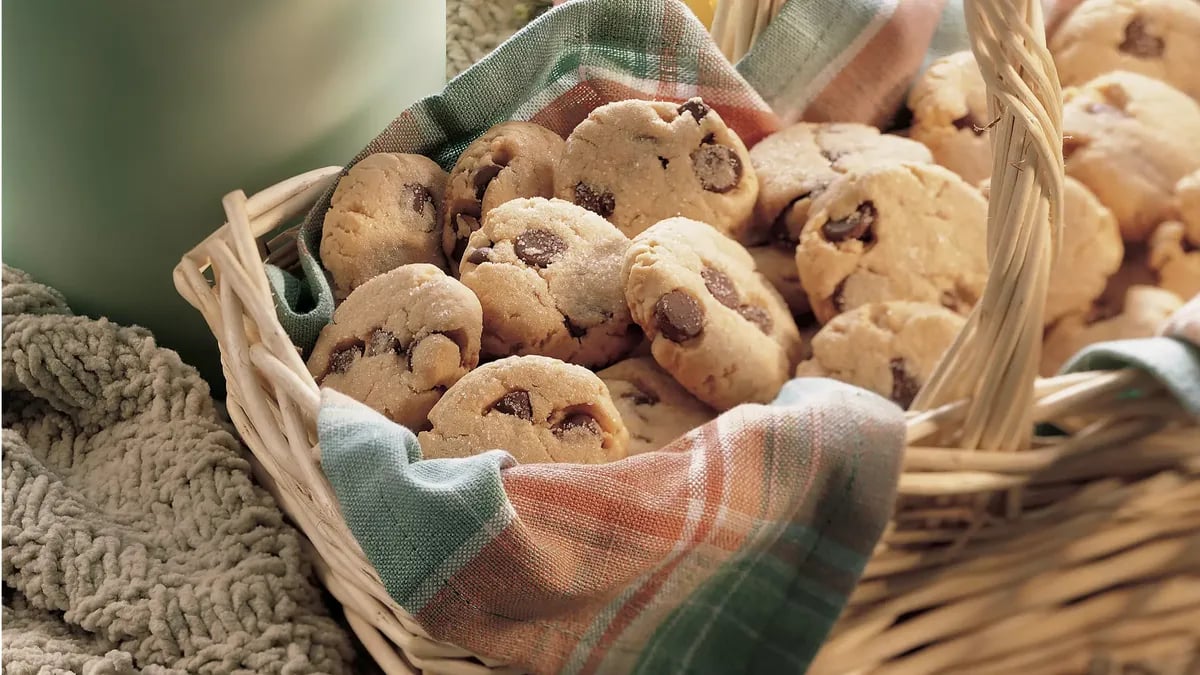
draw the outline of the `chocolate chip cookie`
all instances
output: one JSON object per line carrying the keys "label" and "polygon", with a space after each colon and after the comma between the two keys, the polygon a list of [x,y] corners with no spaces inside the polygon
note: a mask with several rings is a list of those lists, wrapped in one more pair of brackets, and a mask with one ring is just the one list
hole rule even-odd
{"label": "chocolate chip cookie", "polygon": [[461,265],[461,281],[477,294],[483,307],[484,325],[482,347],[485,357],[538,354],[591,367],[607,366],[629,351],[642,338],[626,307],[619,270],[630,241],[610,223],[581,207],[558,199],[521,198],[497,206],[486,215],[482,227],[472,234]]}
{"label": "chocolate chip cookie", "polygon": [[992,156],[988,131],[989,124],[985,83],[975,58],[969,50],[949,55],[934,61],[913,87],[907,102],[914,116],[910,137],[929,147],[935,161],[957,173],[968,183],[976,184],[990,176]]}
{"label": "chocolate chip cookie", "polygon": [[784,300],[794,317],[807,316],[811,310],[807,296],[800,282],[799,275],[795,260],[795,246],[780,242],[766,245],[746,248],[754,260],[757,271],[770,282]]}
{"label": "chocolate chip cookie", "polygon": [[797,366],[796,377],[829,377],[873,391],[907,409],[965,324],[965,318],[939,305],[901,301],[865,305],[837,316],[823,327],[812,340],[812,357]]}
{"label": "chocolate chip cookie", "polygon": [[444,224],[442,245],[452,271],[457,273],[471,233],[478,229],[485,215],[498,205],[519,197],[552,197],[554,193],[554,173],[564,147],[563,139],[550,130],[530,122],[510,121],[495,126],[471,143],[460,156],[449,176],[443,213]]}
{"label": "chocolate chip cookie", "polygon": [[[1119,229],[1113,216],[1086,187],[1073,178],[1066,177],[1064,184],[1064,219],[1061,248],[1052,266],[1044,313],[1044,323],[1048,326],[1067,314],[1085,311],[1103,294],[1110,277],[1121,267],[1124,254],[1124,247]],[[989,182],[980,187],[986,197],[990,192]]]}
{"label": "chocolate chip cookie", "polygon": [[750,158],[759,178],[759,196],[756,206],[756,226],[744,232],[739,240],[749,244],[759,244],[769,240],[780,241],[794,246],[807,219],[811,202],[844,172],[894,161],[929,162],[933,159],[929,150],[919,143],[899,136],[882,134],[875,127],[851,123],[798,123],[766,137],[750,151]]}
{"label": "chocolate chip cookie", "polygon": [[569,135],[556,178],[556,196],[584,207],[609,220],[628,236],[636,235],[665,217],[683,216],[699,220],[723,232],[735,235],[750,227],[759,184],[743,142],[706,103],[697,98],[682,104],[636,100],[619,101],[598,107]]}
{"label": "chocolate chip cookie", "polygon": [[681,436],[713,419],[716,413],[685,390],[650,357],[627,359],[597,373],[598,377],[605,383],[630,435],[630,455],[659,450]]}
{"label": "chocolate chip cookie", "polygon": [[840,313],[868,303],[902,300],[940,304],[965,315],[981,295],[986,279],[986,202],[978,190],[947,169],[933,164],[890,164],[846,173],[816,200],[795,255],[800,277],[818,321],[825,323]]}
{"label": "chocolate chip cookie", "polygon": [[1056,374],[1069,359],[1084,347],[1094,343],[1115,340],[1149,337],[1156,335],[1161,325],[1183,305],[1183,301],[1172,292],[1151,286],[1133,286],[1125,293],[1123,306],[1110,306],[1109,312],[1101,313],[1096,312],[1073,314],[1063,318],[1047,334],[1042,349],[1041,374],[1046,377]]}
{"label": "chocolate chip cookie", "polygon": [[769,402],[788,378],[801,348],[798,331],[783,299],[754,268],[753,260],[742,246],[703,223],[685,218],[672,218],[660,222],[635,237],[625,257],[622,276],[625,281],[625,296],[634,319],[652,341],[653,358],[696,398],[721,411],[744,402]]}
{"label": "chocolate chip cookie", "polygon": [[1150,266],[1158,276],[1158,286],[1174,293],[1182,299],[1187,300],[1200,293],[1200,249],[1191,243],[1187,237],[1183,223],[1175,221],[1169,221],[1160,225],[1151,236],[1148,249]]}
{"label": "chocolate chip cookie", "polygon": [[1049,43],[1063,86],[1078,85],[1105,73],[1116,71],[1134,72],[1165,82],[1200,101],[1200,4],[1192,0],[1088,0],[1078,6],[1064,21]]}
{"label": "chocolate chip cookie", "polygon": [[628,453],[629,436],[603,382],[593,373],[584,368],[541,356],[508,357],[483,365],[469,373],[447,392],[429,414],[432,428],[417,435],[425,459],[469,456],[495,449],[506,450],[520,463],[557,462],[595,464],[623,459]]}
{"label": "chocolate chip cookie", "polygon": [[333,320],[321,332],[307,363],[310,372],[319,385],[337,390],[373,408],[395,421],[417,431],[427,426],[427,415],[446,389],[478,364],[482,318],[481,306],[470,290],[435,266],[419,263],[406,265],[373,278],[354,290],[334,312]]}
{"label": "chocolate chip cookie", "polygon": [[441,247],[441,230],[439,213],[447,178],[446,174],[434,161],[419,155],[392,153],[379,153],[368,156],[356,164],[339,180],[324,220],[320,248],[321,262],[332,277],[335,294],[341,299],[371,278],[406,264],[424,262],[444,269],[446,263]]}
{"label": "chocolate chip cookie", "polygon": [[1175,187],[1177,209],[1180,219],[1184,224],[1187,241],[1193,246],[1200,247],[1200,169],[1180,179]]}
{"label": "chocolate chip cookie", "polygon": [[1144,242],[1155,226],[1173,216],[1175,184],[1185,175],[1200,168],[1200,104],[1165,83],[1135,73],[1115,72],[1099,76],[1084,85],[1064,91],[1064,155],[1067,173],[1087,186],[1114,215],[1127,242]]}

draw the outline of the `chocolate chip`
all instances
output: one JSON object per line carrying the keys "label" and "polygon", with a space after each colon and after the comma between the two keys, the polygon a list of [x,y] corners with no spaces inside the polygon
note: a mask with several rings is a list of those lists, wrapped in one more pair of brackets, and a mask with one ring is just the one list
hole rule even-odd
{"label": "chocolate chip", "polygon": [[960,130],[965,129],[971,130],[975,136],[982,136],[987,130],[985,126],[981,125],[969,114],[968,115],[955,119],[952,123],[955,128]]}
{"label": "chocolate chip", "polygon": [[1146,26],[1144,20],[1141,16],[1135,16],[1125,27],[1123,42],[1119,46],[1119,50],[1140,58],[1156,58],[1163,54],[1165,47],[1163,38],[1152,35],[1146,32]]}
{"label": "chocolate chip", "polygon": [[897,358],[891,360],[889,364],[893,380],[892,390],[890,398],[904,409],[908,408],[920,390],[920,386],[906,368],[906,362],[902,359]]}
{"label": "chocolate chip", "polygon": [[710,132],[704,136],[701,142],[702,145],[711,145],[716,143],[715,138],[715,134]]}
{"label": "chocolate chip", "polygon": [[668,168],[669,161],[666,157],[658,156],[658,160],[659,160],[662,167],[664,169]]}
{"label": "chocolate chip", "polygon": [[603,217],[607,218],[612,215],[615,209],[615,196],[610,192],[595,188],[581,182],[575,186],[574,195],[576,204]]}
{"label": "chocolate chip", "polygon": [[723,145],[703,145],[691,154],[693,170],[704,189],[711,192],[724,193],[734,189],[740,182],[743,170],[741,161],[733,149]]}
{"label": "chocolate chip", "polygon": [[686,112],[690,114],[698,124],[708,113],[711,108],[699,98],[692,98],[678,107],[677,112],[680,116]]}
{"label": "chocolate chip", "polygon": [[487,189],[491,182],[500,172],[505,167],[491,162],[489,157],[489,163],[478,167],[475,171],[472,177],[472,183],[475,189],[476,199],[482,200]]}
{"label": "chocolate chip", "polygon": [[707,289],[723,306],[735,308],[740,304],[740,295],[732,280],[724,273],[714,268],[706,267],[701,270],[701,274]]}
{"label": "chocolate chip", "polygon": [[544,268],[558,260],[567,249],[568,245],[562,238],[550,231],[541,229],[531,229],[519,234],[514,241],[514,253],[522,261],[531,266]]}
{"label": "chocolate chip", "polygon": [[964,307],[963,299],[955,292],[946,290],[942,292],[940,296],[940,304],[944,307],[953,311],[961,313]]}
{"label": "chocolate chip", "polygon": [[433,196],[428,187],[419,184],[409,183],[404,185],[404,188],[411,193],[411,206],[412,210],[418,213],[422,213],[426,204],[432,204],[434,200]]}
{"label": "chocolate chip", "polygon": [[552,428],[554,435],[560,437],[569,432],[576,429],[583,429],[595,435],[600,435],[602,430],[598,422],[590,415],[586,413],[578,412],[570,414]]}
{"label": "chocolate chip", "polygon": [[660,297],[654,308],[654,320],[657,330],[669,340],[679,343],[695,337],[702,332],[705,318],[703,309],[699,301],[689,293],[683,290],[673,290]]}
{"label": "chocolate chip", "polygon": [[774,323],[766,310],[760,307],[746,304],[737,308],[738,313],[744,318],[754,324],[765,334],[769,335]]}
{"label": "chocolate chip", "polygon": [[652,405],[658,403],[660,399],[654,394],[634,385],[635,387],[634,391],[624,393],[621,397],[629,400],[636,405]]}
{"label": "chocolate chip", "polygon": [[869,245],[874,242],[872,227],[876,220],[878,215],[875,205],[869,200],[858,205],[853,213],[843,219],[833,219],[826,221],[822,227],[822,234],[828,241],[836,243],[852,239],[860,240]]}
{"label": "chocolate chip", "polygon": [[329,373],[343,374],[347,372],[355,361],[363,355],[363,344],[359,341],[355,341],[347,345],[342,346],[334,350],[330,357]]}
{"label": "chocolate chip", "polygon": [[580,326],[576,324],[568,317],[564,317],[564,324],[572,338],[581,338],[587,335],[588,329],[585,327]]}
{"label": "chocolate chip", "polygon": [[500,413],[514,416],[524,420],[533,420],[532,406],[529,392],[524,390],[515,390],[507,393],[491,406],[491,410]]}
{"label": "chocolate chip", "polygon": [[474,250],[464,262],[477,265],[490,261],[490,255],[493,249],[489,247],[482,247]]}
{"label": "chocolate chip", "polygon": [[390,352],[395,352],[399,345],[393,333],[381,328],[376,328],[368,337],[365,347],[365,356],[374,356]]}

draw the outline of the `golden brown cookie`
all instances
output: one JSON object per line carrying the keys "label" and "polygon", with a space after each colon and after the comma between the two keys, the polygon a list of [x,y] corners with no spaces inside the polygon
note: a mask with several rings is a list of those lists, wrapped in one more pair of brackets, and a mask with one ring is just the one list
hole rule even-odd
{"label": "golden brown cookie", "polygon": [[783,298],[795,318],[807,315],[812,311],[807,296],[801,284],[795,260],[795,247],[780,243],[783,245],[772,244],[747,248],[754,260],[757,271],[770,282]]}
{"label": "golden brown cookie", "polygon": [[973,54],[969,51],[955,53],[934,61],[914,86],[909,96],[908,105],[914,115],[910,136],[928,147],[937,163],[950,169],[973,185],[990,176],[992,156],[988,131],[989,124],[985,84]]}
{"label": "golden brown cookie", "polygon": [[630,435],[630,455],[659,450],[681,436],[713,419],[717,413],[685,390],[650,357],[627,359],[597,373],[598,377],[605,383]]}
{"label": "golden brown cookie", "polygon": [[1159,327],[1184,304],[1179,297],[1169,291],[1151,286],[1133,286],[1128,289],[1121,306],[1112,306],[1107,309],[1115,314],[1073,314],[1063,318],[1047,333],[1042,350],[1041,375],[1047,377],[1056,374],[1069,359],[1084,347],[1094,343],[1117,340],[1150,337],[1157,334]]}

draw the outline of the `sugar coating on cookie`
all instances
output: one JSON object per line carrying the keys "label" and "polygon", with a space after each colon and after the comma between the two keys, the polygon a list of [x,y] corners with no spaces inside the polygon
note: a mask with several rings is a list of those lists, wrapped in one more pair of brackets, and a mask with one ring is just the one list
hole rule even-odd
{"label": "sugar coating on cookie", "polygon": [[1113,71],[1133,72],[1165,82],[1200,101],[1200,4],[1193,0],[1087,0],[1072,11],[1056,31],[1049,44],[1062,84],[1066,86],[1082,84],[1095,77]]}
{"label": "sugar coating on cookie", "polygon": [[367,157],[356,164],[339,180],[324,219],[320,248],[321,262],[332,277],[335,294],[342,298],[373,277],[409,263],[428,263],[444,269],[446,262],[441,247],[441,222],[439,216],[447,175],[437,164],[424,156],[398,153],[377,153]]}
{"label": "sugar coating on cookie", "polygon": [[556,196],[589,209],[612,222],[628,236],[636,235],[663,218],[678,216],[692,217],[733,236],[751,227],[759,183],[743,142],[706,103],[697,98],[682,104],[636,100],[619,101],[598,107],[569,135],[556,178]]}
{"label": "sugar coating on cookie", "polygon": [[740,238],[743,243],[758,244],[771,240],[795,244],[807,219],[812,201],[842,174],[848,171],[896,161],[933,162],[930,151],[918,142],[894,135],[883,134],[875,127],[853,123],[801,123],[788,127],[765,138],[752,148],[749,155],[759,177],[759,196],[756,206],[756,226]]}
{"label": "sugar coating on cookie", "polygon": [[1174,293],[1185,301],[1200,293],[1200,248],[1193,246],[1185,235],[1185,225],[1176,221],[1169,221],[1160,225],[1151,236],[1148,249],[1148,263],[1158,276],[1158,286]]}
{"label": "sugar coating on cookie", "polygon": [[464,457],[495,449],[506,450],[520,463],[557,462],[595,464],[623,459],[628,453],[629,437],[604,383],[593,373],[584,368],[542,356],[509,357],[485,364],[472,371],[450,388],[429,414],[431,428],[419,434],[418,438],[424,459]]}
{"label": "sugar coating on cookie", "polygon": [[797,367],[796,377],[829,377],[873,391],[907,408],[932,374],[937,365],[965,324],[965,318],[939,305],[901,301],[865,305],[837,316],[823,327],[812,340],[812,356]]}
{"label": "sugar coating on cookie", "polygon": [[626,299],[633,317],[652,341],[651,350],[655,360],[695,397],[720,411],[744,402],[769,402],[788,378],[802,348],[797,328],[781,296],[755,269],[752,257],[741,245],[700,222],[684,218],[671,218],[660,222],[635,237],[625,257],[622,273]]}
{"label": "sugar coating on cookie", "polygon": [[659,367],[652,357],[641,357],[623,360],[596,374],[606,384],[613,401],[630,435],[630,455],[659,450],[690,431],[711,421],[717,413],[686,391],[674,378]]}
{"label": "sugar coating on cookie", "polygon": [[1200,169],[1185,176],[1178,181],[1175,187],[1178,214],[1184,226],[1186,239],[1193,246],[1200,247]]}
{"label": "sugar coating on cookie", "polygon": [[1048,377],[1056,374],[1069,359],[1083,348],[1094,343],[1116,340],[1150,337],[1156,335],[1161,327],[1173,313],[1183,306],[1183,301],[1172,292],[1151,286],[1131,286],[1125,294],[1123,306],[1110,308],[1110,313],[1102,314],[1092,313],[1071,315],[1062,319],[1047,333],[1042,349],[1041,376]]}
{"label": "sugar coating on cookie", "polygon": [[554,193],[554,174],[564,147],[564,140],[551,130],[531,122],[511,121],[494,126],[468,146],[460,156],[449,175],[443,212],[442,246],[452,271],[457,272],[471,233],[478,229],[484,217],[491,209],[510,200],[523,197],[552,197]]}
{"label": "sugar coating on cookie", "polygon": [[909,95],[908,105],[914,115],[910,137],[930,148],[934,161],[958,174],[968,183],[975,184],[991,176],[992,157],[988,129],[990,124],[984,79],[971,51],[962,51],[935,60],[916,83]]}
{"label": "sugar coating on cookie", "polygon": [[[1086,187],[1073,178],[1066,177],[1064,184],[1064,219],[1060,252],[1052,264],[1044,313],[1044,323],[1048,326],[1067,314],[1086,310],[1102,295],[1110,278],[1121,266],[1125,249],[1119,229],[1113,216]],[[982,193],[987,197],[990,193],[990,180],[981,186]]]}
{"label": "sugar coating on cookie", "polygon": [[795,259],[795,246],[778,243],[747,248],[753,259],[758,272],[769,281],[782,297],[793,315],[798,317],[810,314],[811,308],[807,296],[800,281]]}
{"label": "sugar coating on cookie", "polygon": [[849,172],[823,193],[813,205],[811,217],[804,228],[795,256],[801,279],[817,319],[824,323],[840,313],[868,303],[902,300],[940,304],[965,315],[980,297],[986,280],[986,202],[978,190],[947,169],[933,164],[893,164]]}
{"label": "sugar coating on cookie", "polygon": [[481,305],[470,290],[435,266],[420,263],[403,266],[371,279],[353,291],[335,311],[332,322],[323,328],[308,360],[309,371],[320,386],[332,388],[370,406],[396,422],[417,430],[425,428],[429,411],[447,389],[478,364],[482,318]]}
{"label": "sugar coating on cookie", "polygon": [[1175,185],[1182,177],[1200,167],[1200,104],[1165,83],[1135,73],[1115,72],[1099,76],[1082,86],[1065,90],[1063,116],[1064,143],[1063,150],[1067,173],[1087,186],[1115,216],[1126,242],[1144,242],[1155,226],[1173,216]]}
{"label": "sugar coating on cookie", "polygon": [[522,198],[501,204],[488,212],[480,229],[471,235],[460,270],[460,278],[480,299],[484,314],[483,354],[490,357],[529,354],[539,354],[590,367],[604,367],[627,353],[642,338],[625,304],[619,270],[630,241],[609,222],[579,206],[558,199]]}

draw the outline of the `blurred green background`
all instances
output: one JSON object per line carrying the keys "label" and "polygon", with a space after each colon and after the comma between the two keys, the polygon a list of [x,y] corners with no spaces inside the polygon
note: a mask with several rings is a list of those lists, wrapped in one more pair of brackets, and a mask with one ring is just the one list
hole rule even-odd
{"label": "blurred green background", "polygon": [[215,341],[201,317],[175,293],[171,274],[180,257],[224,221],[219,199],[227,192],[242,187],[248,194],[305,170],[345,162],[411,102],[442,88],[445,69],[445,7],[439,0],[8,0],[3,3],[3,260],[64,292],[75,312],[144,326],[200,370],[219,395],[223,387]]}

